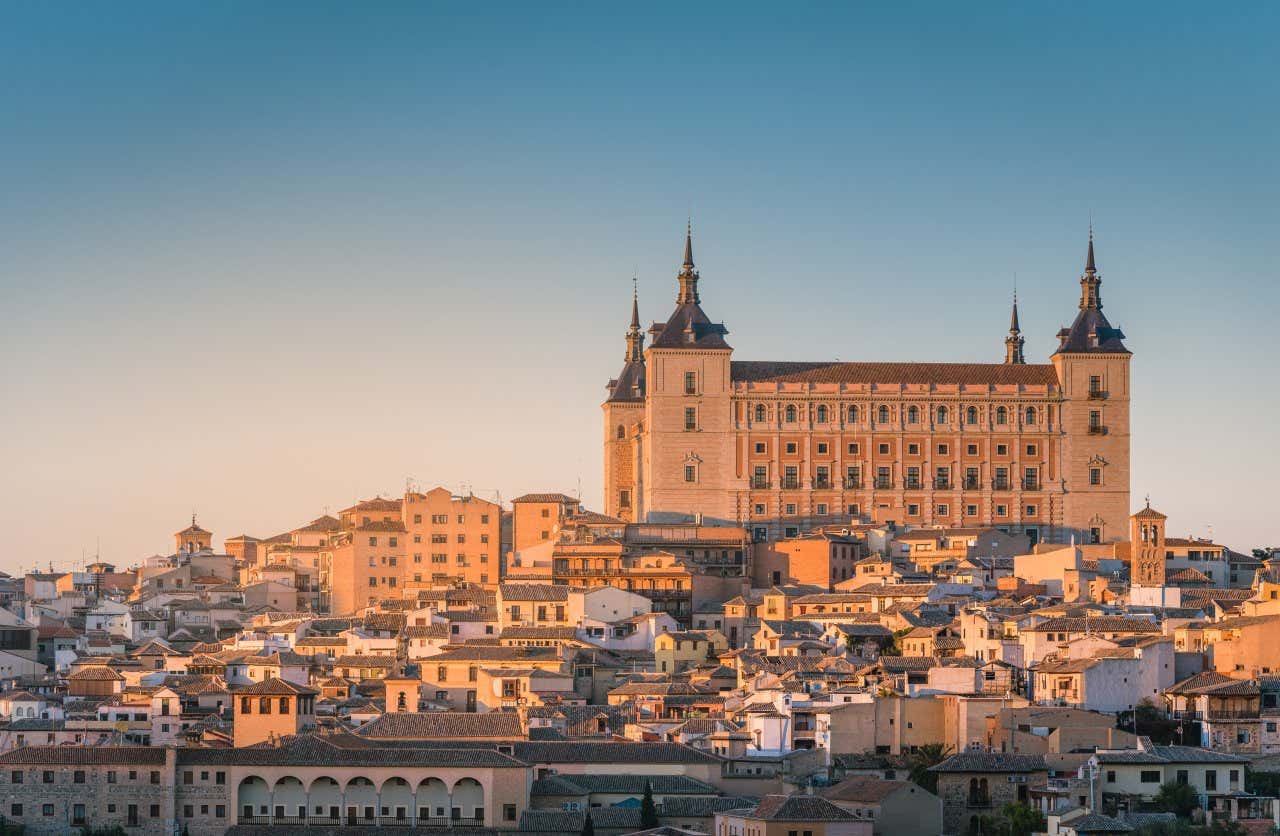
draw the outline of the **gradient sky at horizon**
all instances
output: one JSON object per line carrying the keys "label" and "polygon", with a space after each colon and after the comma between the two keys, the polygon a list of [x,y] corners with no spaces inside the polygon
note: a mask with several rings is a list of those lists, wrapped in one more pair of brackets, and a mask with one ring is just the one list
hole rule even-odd
{"label": "gradient sky at horizon", "polygon": [[1212,535],[1238,549],[1280,543],[1275,524],[1277,246],[1280,128],[1279,8],[1274,4],[889,4],[561,6],[530,4],[141,3],[8,5],[0,29],[0,339],[1,571],[72,565],[95,550],[121,566],[167,549],[194,509],[214,535],[273,535],[360,498],[402,492],[406,478],[508,498],[530,490],[577,491],[598,508],[603,384],[620,369],[633,272],[646,322],[669,315],[686,216],[692,213],[704,309],[727,324],[738,359],[1000,360],[1015,272],[1029,360],[1044,361],[1076,309],[1089,213],[1094,213],[1105,310],[1134,350],[1133,492],[1170,515],[1170,534]]}

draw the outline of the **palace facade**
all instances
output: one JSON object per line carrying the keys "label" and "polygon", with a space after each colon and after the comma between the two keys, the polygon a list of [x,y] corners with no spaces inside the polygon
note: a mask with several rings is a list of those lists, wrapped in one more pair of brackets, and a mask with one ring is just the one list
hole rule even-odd
{"label": "palace facade", "polygon": [[1026,363],[1015,298],[1003,363],[779,362],[734,360],[725,325],[711,321],[702,308],[690,237],[687,233],[674,313],[650,328],[647,348],[634,296],[624,364],[603,405],[605,513],[628,521],[661,522],[693,519],[744,526],[757,540],[791,535],[814,526],[858,520],[901,525],[990,526],[1027,535],[1035,542],[1110,542],[1128,536],[1130,465],[1130,356],[1121,332],[1104,317],[1091,231],[1078,311],[1048,363]]}

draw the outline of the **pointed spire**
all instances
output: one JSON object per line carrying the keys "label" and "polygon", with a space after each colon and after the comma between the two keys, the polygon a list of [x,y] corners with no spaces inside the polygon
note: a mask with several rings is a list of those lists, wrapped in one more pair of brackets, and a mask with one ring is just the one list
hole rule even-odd
{"label": "pointed spire", "polygon": [[1006,353],[1005,364],[1025,364],[1023,349],[1025,341],[1021,335],[1020,330],[1017,302],[1016,283],[1016,278],[1014,290],[1009,334],[1005,339]]}
{"label": "pointed spire", "polygon": [[677,300],[677,305],[698,304],[700,300],[697,287],[698,275],[693,262],[691,231],[691,218],[687,227],[684,260],[677,277],[679,286]]}
{"label": "pointed spire", "polygon": [[633,294],[631,318],[631,324],[626,336],[626,352],[625,359],[628,363],[642,360],[644,347],[644,334],[641,329],[638,311],[638,296],[637,279],[633,276]]}
{"label": "pointed spire", "polygon": [[1092,220],[1090,220],[1089,226],[1088,249],[1085,269],[1086,273],[1096,273],[1093,236],[1093,231]]}
{"label": "pointed spire", "polygon": [[691,270],[694,266],[692,250],[691,231],[691,216],[687,223],[687,230],[683,264],[682,266]]}
{"label": "pointed spire", "polygon": [[1101,310],[1103,306],[1100,297],[1100,289],[1101,279],[1097,273],[1094,249],[1094,241],[1092,220],[1090,220],[1088,245],[1085,271],[1081,278],[1081,300],[1079,306],[1080,310]]}

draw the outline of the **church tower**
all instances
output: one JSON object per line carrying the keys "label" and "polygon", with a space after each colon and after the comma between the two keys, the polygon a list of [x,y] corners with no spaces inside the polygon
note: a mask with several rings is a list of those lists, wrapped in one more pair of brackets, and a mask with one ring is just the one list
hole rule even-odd
{"label": "church tower", "polygon": [[1096,265],[1092,225],[1090,227],[1085,269],[1080,279],[1081,294],[1077,314],[1071,326],[1059,330],[1060,345],[1051,358],[1063,394],[1059,425],[1064,435],[1062,474],[1064,481],[1064,523],[1068,533],[1081,542],[1114,542],[1123,538],[1130,505],[1130,351],[1124,346],[1122,330],[1112,326],[1102,311],[1101,278]]}
{"label": "church tower", "polygon": [[644,334],[641,330],[638,309],[638,292],[633,278],[633,295],[630,326],[625,338],[624,366],[617,378],[609,382],[607,399],[602,406],[604,421],[604,513],[632,523],[640,519],[638,512],[640,477],[638,467],[641,423],[643,418],[646,377],[644,357]]}
{"label": "church tower", "polygon": [[1148,500],[1144,508],[1130,517],[1130,567],[1131,583],[1136,586],[1155,588],[1164,587],[1166,583],[1166,566],[1164,553],[1166,516],[1151,508]]}

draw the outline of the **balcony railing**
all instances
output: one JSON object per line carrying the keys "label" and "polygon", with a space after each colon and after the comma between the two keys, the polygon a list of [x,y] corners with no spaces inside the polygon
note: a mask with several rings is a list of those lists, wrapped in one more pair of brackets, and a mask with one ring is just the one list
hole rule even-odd
{"label": "balcony railing", "polygon": [[463,827],[484,827],[484,819],[470,818],[424,817],[425,818],[386,816],[342,816],[338,817],[324,816],[286,816],[282,817],[266,816],[239,816],[238,823],[243,825],[298,826],[351,827],[410,827],[440,829]]}
{"label": "balcony railing", "polygon": [[863,485],[863,481],[858,478],[853,478],[847,477],[843,479],[843,485],[845,489],[862,489]]}
{"label": "balcony railing", "polygon": [[950,479],[946,478],[936,478],[934,481],[934,488],[937,490],[950,490],[952,487],[952,483]]}
{"label": "balcony railing", "polygon": [[751,488],[759,490],[766,490],[771,488],[771,483],[768,479],[762,478],[753,478],[751,481]]}
{"label": "balcony railing", "polygon": [[814,480],[813,485],[814,489],[831,489],[831,482],[829,478],[819,477]]}
{"label": "balcony railing", "polygon": [[1228,710],[1211,708],[1206,712],[1208,720],[1255,720],[1260,719],[1260,713],[1257,709],[1252,711],[1246,710]]}
{"label": "balcony railing", "polygon": [[1000,491],[1009,490],[1010,486],[1009,480],[1006,478],[996,478],[992,480],[992,489]]}
{"label": "balcony railing", "polygon": [[1041,484],[1038,479],[1024,479],[1022,482],[1022,487],[1024,491],[1037,491],[1041,490]]}
{"label": "balcony railing", "polygon": [[1103,390],[1090,390],[1087,396],[1089,400],[1106,400],[1108,396],[1107,392]]}
{"label": "balcony railing", "polygon": [[781,488],[785,490],[794,490],[799,488],[799,480],[795,478],[785,478],[785,476],[781,482]]}
{"label": "balcony railing", "polygon": [[921,481],[917,478],[907,477],[904,481],[904,489],[912,490],[915,489],[920,489],[921,485]]}
{"label": "balcony railing", "polygon": [[966,490],[975,490],[979,489],[980,481],[977,477],[965,477],[963,484],[963,488]]}
{"label": "balcony railing", "polygon": [[893,486],[892,479],[887,477],[877,477],[875,480],[875,489],[891,489]]}
{"label": "balcony railing", "polygon": [[1088,435],[1107,435],[1107,427],[1100,425],[1090,425],[1088,429]]}

